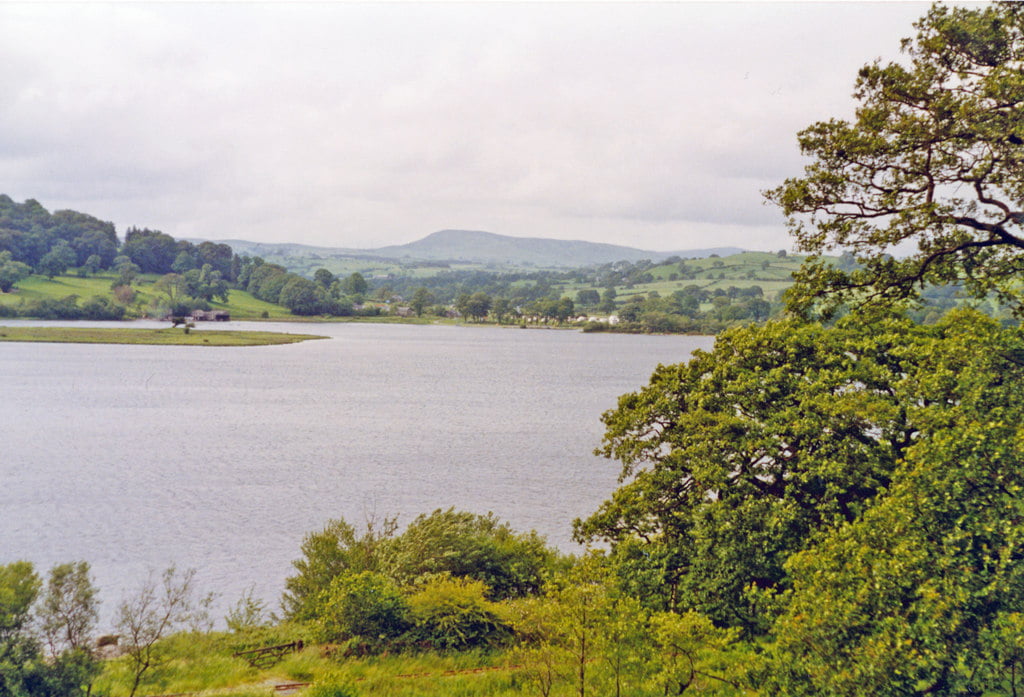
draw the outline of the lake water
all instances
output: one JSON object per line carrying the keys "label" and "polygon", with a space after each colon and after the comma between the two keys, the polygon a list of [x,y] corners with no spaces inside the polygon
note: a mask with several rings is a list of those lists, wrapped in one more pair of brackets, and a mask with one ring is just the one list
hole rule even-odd
{"label": "lake water", "polygon": [[615,406],[618,395],[641,388],[657,364],[684,361],[694,349],[711,347],[711,337],[602,335],[564,331],[372,324],[234,324],[198,329],[246,328],[330,335],[330,339],[284,346],[215,348],[0,343],[0,563],[27,558],[43,573],[56,563],[83,559],[91,563],[108,620],[123,593],[137,588],[151,570],[195,567],[201,589],[219,594],[218,617],[250,587],[275,609],[305,533],[340,515],[358,526],[369,517],[398,516],[400,524],[440,507],[494,513],[520,531],[535,529],[562,550],[573,551],[571,520],[591,513],[616,487],[617,464],[591,454],[603,435],[600,413]]}

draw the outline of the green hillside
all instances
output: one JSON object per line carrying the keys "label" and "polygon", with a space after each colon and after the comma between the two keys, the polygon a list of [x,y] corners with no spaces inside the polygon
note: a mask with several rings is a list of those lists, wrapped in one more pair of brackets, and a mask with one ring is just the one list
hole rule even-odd
{"label": "green hillside", "polygon": [[[774,252],[751,252],[747,251],[723,257],[685,259],[680,262],[656,265],[646,271],[652,277],[650,281],[616,287],[619,302],[633,295],[645,295],[654,292],[667,296],[678,290],[694,285],[705,291],[724,290],[730,287],[743,288],[760,287],[768,300],[776,301],[782,292],[792,285],[792,275],[800,266],[806,257],[794,255],[781,256]],[[591,281],[565,283],[559,287],[563,293],[573,297],[580,290],[602,290],[603,286]]]}
{"label": "green hillside", "polygon": [[[0,293],[0,306],[15,309],[46,301],[54,303],[75,295],[79,303],[98,297],[115,302],[111,284],[116,277],[114,273],[104,273],[92,277],[58,276],[52,279],[38,275],[33,275],[19,282],[17,287],[10,293]],[[285,307],[259,300],[244,290],[230,289],[227,303],[213,301],[209,303],[212,309],[229,311],[233,319],[296,319]],[[154,274],[143,274],[136,281],[134,298],[130,302],[122,303],[126,309],[125,319],[149,317],[153,316],[152,304],[159,294],[152,286],[159,276]]]}

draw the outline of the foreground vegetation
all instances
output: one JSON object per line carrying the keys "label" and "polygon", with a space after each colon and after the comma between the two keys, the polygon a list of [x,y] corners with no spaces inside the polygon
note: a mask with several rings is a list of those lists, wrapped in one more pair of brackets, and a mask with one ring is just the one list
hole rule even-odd
{"label": "foreground vegetation", "polygon": [[0,341],[19,342],[170,345],[193,346],[252,346],[285,344],[324,338],[316,335],[267,332],[222,330],[199,332],[192,330],[186,332],[182,329],[141,329],[11,326],[0,326]]}

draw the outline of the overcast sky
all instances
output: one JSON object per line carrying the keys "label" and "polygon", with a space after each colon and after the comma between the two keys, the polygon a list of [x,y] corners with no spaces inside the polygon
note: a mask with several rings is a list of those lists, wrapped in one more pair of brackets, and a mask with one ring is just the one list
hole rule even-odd
{"label": "overcast sky", "polygon": [[728,245],[767,250],[790,246],[780,215],[759,193],[802,171],[794,134],[814,121],[853,114],[852,86],[859,66],[878,58],[896,59],[899,45],[928,4],[907,2],[697,3],[234,3],[0,4],[0,191],[19,201],[35,197],[50,211],[69,207],[114,222],[121,235],[128,226],[150,227],[178,237],[249,240],[363,248],[406,243],[443,228],[475,229],[515,236],[590,240],[664,251]]}

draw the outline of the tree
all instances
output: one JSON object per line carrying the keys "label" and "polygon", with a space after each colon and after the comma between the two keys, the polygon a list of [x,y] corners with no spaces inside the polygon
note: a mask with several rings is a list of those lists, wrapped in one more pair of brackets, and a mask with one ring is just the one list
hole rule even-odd
{"label": "tree", "polygon": [[661,683],[664,694],[681,694],[693,686],[704,692],[712,685],[731,687],[732,694],[745,694],[741,689],[748,680],[748,675],[757,664],[757,653],[750,651],[737,650],[737,632],[733,629],[718,628],[707,618],[695,612],[676,613],[662,612],[652,617],[651,632],[655,646],[661,651],[664,658],[659,662],[657,680]]}
{"label": "tree", "polygon": [[386,542],[383,548],[382,569],[399,582],[407,585],[421,577],[448,574],[454,577],[479,580],[486,584],[490,599],[496,600],[522,596],[538,592],[546,570],[553,560],[553,554],[546,546],[543,538],[534,532],[520,534],[491,514],[481,515],[449,508],[418,516],[400,536]]}
{"label": "tree", "polygon": [[179,252],[178,247],[173,237],[162,232],[153,230],[145,229],[130,228],[126,233],[125,241],[120,254],[127,256],[145,273],[166,273],[170,272]]}
{"label": "tree", "polygon": [[515,308],[513,308],[511,301],[504,297],[499,297],[494,299],[490,312],[494,319],[499,323],[505,322],[508,317],[515,314]]}
{"label": "tree", "polygon": [[97,623],[99,599],[90,575],[90,565],[86,562],[58,564],[51,570],[39,612],[42,632],[54,658],[65,650],[88,650],[90,637]]}
{"label": "tree", "polygon": [[[84,645],[86,633],[91,625],[88,608],[90,604],[95,608],[95,597],[88,579],[88,566],[68,564],[54,567],[40,613],[44,632],[54,631],[51,656],[44,659],[31,624],[31,609],[38,598],[42,583],[29,562],[16,562],[0,566],[0,697],[78,697],[89,694],[89,687],[99,670],[99,664]],[[55,607],[63,619],[56,619]]]}
{"label": "tree", "polygon": [[580,564],[556,579],[546,591],[543,600],[521,605],[521,614],[516,619],[516,628],[529,645],[517,651],[517,658],[524,666],[525,675],[539,685],[544,695],[549,694],[556,683],[562,681],[570,682],[579,697],[584,697],[596,687],[594,662],[600,657],[601,633],[608,603],[609,575],[595,572],[601,563],[597,557],[588,556]]}
{"label": "tree", "polygon": [[267,615],[265,601],[255,596],[254,587],[250,586],[228,612],[224,619],[228,629],[235,632],[241,632],[252,629],[267,626],[270,621]]}
{"label": "tree", "polygon": [[59,240],[42,258],[38,265],[38,271],[51,279],[58,275],[64,274],[70,267],[75,265],[77,256],[74,251],[65,240]]}
{"label": "tree", "polygon": [[98,594],[90,576],[90,568],[88,562],[58,564],[52,568],[37,613],[42,632],[50,651],[50,662],[58,682],[78,692],[89,694],[93,681],[102,668],[92,649],[91,637],[98,620]]}
{"label": "tree", "polygon": [[[907,420],[905,399],[896,391],[915,370],[915,346],[937,338],[906,320],[890,316],[868,325],[859,318],[842,321],[833,329],[792,319],[723,332],[710,352],[696,352],[689,363],[658,367],[645,389],[619,398],[618,407],[601,417],[607,428],[600,454],[622,462],[621,485],[593,516],[574,525],[579,540],[605,539],[613,544],[639,579],[653,572],[658,580],[643,584],[654,596],[644,598],[653,608],[698,610],[721,626],[737,626],[752,634],[767,631],[771,614],[749,594],[750,587],[785,589],[789,583],[784,564],[793,553],[809,546],[820,530],[855,520],[878,491],[890,483],[893,468],[919,427]],[[626,554],[639,545],[643,554]]]}
{"label": "tree", "polygon": [[323,309],[324,304],[323,289],[316,283],[300,276],[293,275],[287,283],[282,287],[279,298],[279,302],[290,310],[294,315],[312,315],[320,313]]}
{"label": "tree", "polygon": [[343,281],[342,288],[343,292],[348,295],[365,295],[369,287],[367,282],[360,272],[354,272]]}
{"label": "tree", "polygon": [[163,572],[158,583],[151,575],[143,584],[137,593],[122,600],[117,611],[116,626],[122,638],[122,644],[133,674],[132,685],[129,697],[134,697],[145,673],[167,660],[160,650],[159,641],[172,633],[191,626],[202,620],[212,600],[212,596],[197,598],[195,584],[195,570],[191,569],[179,575],[173,565]]}
{"label": "tree", "polygon": [[201,268],[206,265],[210,265],[214,271],[218,272],[223,279],[234,281],[237,277],[237,257],[229,245],[222,243],[216,243],[208,241],[203,241],[195,249],[196,265]]}
{"label": "tree", "polygon": [[289,619],[304,620],[314,619],[318,611],[318,596],[327,590],[334,579],[343,574],[353,574],[365,571],[377,571],[380,565],[379,548],[382,542],[392,536],[397,528],[394,519],[385,519],[379,528],[373,520],[367,521],[365,529],[360,535],[353,526],[342,519],[329,520],[323,530],[306,535],[301,546],[303,558],[292,562],[297,574],[286,579],[282,605]]}
{"label": "tree", "polygon": [[921,366],[912,379],[916,398],[905,402],[911,419],[922,426],[893,474],[891,486],[885,496],[851,524],[830,530],[814,548],[797,554],[788,562],[794,586],[774,630],[777,638],[771,693],[791,695],[939,695],[1017,694],[1021,686],[1024,570],[1019,562],[1024,536],[1019,522],[1024,514],[1024,393],[1019,389],[1024,376],[1024,338],[1019,331],[1002,330],[995,321],[957,312],[938,327],[944,339],[919,346]]}
{"label": "tree", "polygon": [[433,294],[427,288],[420,286],[415,290],[409,305],[414,311],[418,317],[421,317],[426,307],[434,301]]}
{"label": "tree", "polygon": [[319,285],[322,289],[326,291],[330,289],[335,280],[335,276],[327,268],[318,268],[314,274],[314,282]]}
{"label": "tree", "polygon": [[632,695],[648,678],[652,645],[646,611],[633,599],[621,593],[614,583],[614,572],[604,557],[589,552],[572,567],[553,577],[541,600],[518,604],[519,613],[514,622],[524,643],[515,654],[525,676],[540,687],[542,694],[549,695],[557,682],[569,682],[579,697],[589,694]]}
{"label": "tree", "polygon": [[462,293],[456,300],[455,306],[458,311],[463,317],[481,320],[485,317],[491,306],[492,300],[489,294],[479,291],[472,294]]}
{"label": "tree", "polygon": [[102,260],[100,256],[96,254],[93,254],[87,257],[87,258],[82,266],[82,269],[86,275],[92,275],[98,272],[102,266]]}
{"label": "tree", "polygon": [[41,587],[41,582],[31,563],[20,561],[0,566],[0,697],[20,697],[25,694],[24,681],[38,659],[38,646],[27,631],[31,608]]}
{"label": "tree", "polygon": [[0,292],[8,293],[14,288],[15,284],[27,277],[31,274],[31,269],[28,265],[18,261],[14,261],[11,251],[0,251]]}
{"label": "tree", "polygon": [[[215,269],[209,264],[204,264],[199,271],[195,269],[185,272],[184,277],[187,282],[189,295],[208,302],[218,297],[222,302],[227,302],[229,290],[227,282],[220,271]],[[289,278],[294,277],[290,274]]]}
{"label": "tree", "polygon": [[183,274],[196,268],[196,263],[193,254],[186,250],[181,250],[176,256],[174,261],[171,266],[171,270],[176,274]]}
{"label": "tree", "polygon": [[362,640],[375,649],[381,642],[397,638],[410,627],[409,608],[406,600],[395,583],[384,575],[371,571],[362,571],[357,573],[344,573],[334,578],[320,600],[321,609],[317,618],[318,631],[322,640],[335,642],[352,638]]}
{"label": "tree", "polygon": [[601,301],[600,293],[594,289],[585,289],[577,292],[577,296],[576,301],[580,306],[589,307],[597,306]]}
{"label": "tree", "polygon": [[601,299],[601,303],[598,309],[604,312],[614,312],[616,308],[615,298],[618,296],[614,286],[609,286],[602,292]]}
{"label": "tree", "polygon": [[118,275],[111,287],[124,286],[130,286],[142,270],[140,266],[131,261],[127,256],[119,256],[114,261],[114,270]]}
{"label": "tree", "polygon": [[187,284],[184,277],[176,273],[168,273],[159,278],[153,285],[153,290],[165,297],[167,304],[167,310],[174,313],[187,295]]}
{"label": "tree", "polygon": [[409,598],[408,603],[412,624],[411,638],[419,642],[424,642],[438,650],[463,650],[497,645],[511,637],[511,628],[503,617],[503,607],[486,599],[487,589],[483,582],[453,577],[444,574],[428,578]]}
{"label": "tree", "polygon": [[[1024,7],[1016,3],[1002,2],[964,8],[936,3],[916,25],[917,36],[902,43],[909,62],[863,66],[856,81],[857,112],[853,122],[836,119],[812,125],[799,134],[800,151],[812,160],[802,178],[793,178],[765,194],[785,212],[798,249],[815,255],[801,269],[791,301],[796,309],[809,309],[827,293],[826,313],[842,302],[879,303],[916,296],[926,284],[959,283],[979,297],[992,291],[1024,312],[1019,277],[1024,264]],[[834,249],[853,252],[858,268],[833,267],[819,256]],[[897,246],[901,256],[889,254]]]}

